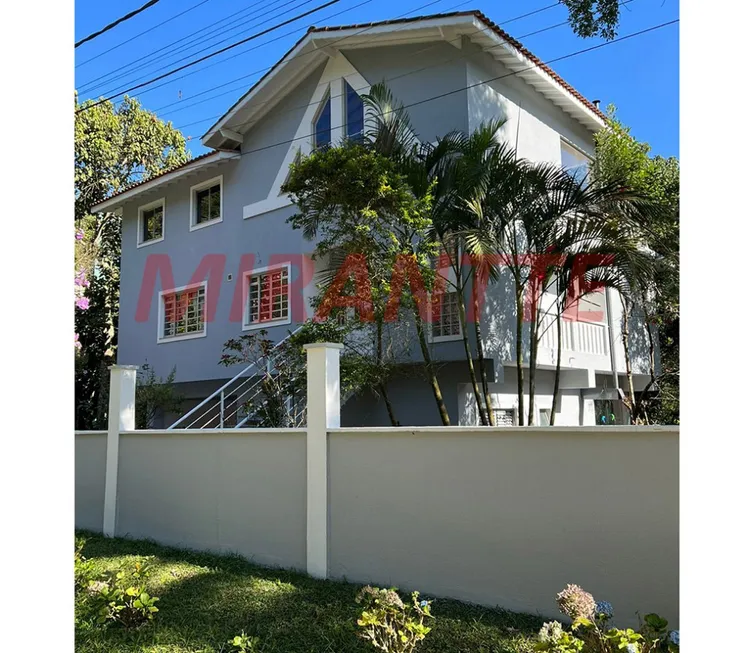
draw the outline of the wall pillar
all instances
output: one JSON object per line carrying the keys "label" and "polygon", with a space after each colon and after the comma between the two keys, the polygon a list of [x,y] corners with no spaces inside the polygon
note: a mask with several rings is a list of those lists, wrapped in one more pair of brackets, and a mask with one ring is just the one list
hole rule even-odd
{"label": "wall pillar", "polygon": [[327,542],[328,531],[327,516],[328,501],[327,490],[328,479],[327,442],[327,429],[340,427],[340,388],[339,357],[344,345],[333,343],[315,343],[304,345],[307,355],[307,494],[307,532],[306,536],[307,572],[314,577],[327,578],[328,547]]}
{"label": "wall pillar", "polygon": [[135,430],[135,404],[136,372],[139,366],[114,365],[110,368],[110,382],[106,460],[103,526],[103,532],[105,536],[111,537],[115,535],[117,495],[118,457],[120,431]]}

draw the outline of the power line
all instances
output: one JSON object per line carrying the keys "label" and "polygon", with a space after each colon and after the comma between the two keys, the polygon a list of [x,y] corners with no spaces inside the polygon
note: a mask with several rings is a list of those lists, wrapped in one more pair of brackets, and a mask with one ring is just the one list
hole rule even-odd
{"label": "power line", "polygon": [[[460,56],[438,61],[433,64],[383,79],[384,83],[403,78],[459,59]],[[338,97],[342,97],[344,93],[337,95],[330,95],[319,101],[290,108],[274,115],[282,115],[315,104],[320,104],[328,99],[334,99]],[[568,20],[516,37],[517,40],[522,39],[569,24]],[[459,42],[463,35],[454,38],[445,40],[413,52],[413,56],[417,55],[440,46],[443,43]],[[180,129],[221,117],[224,113],[182,125],[176,128]],[[189,108],[239,89],[231,89],[231,90],[188,105],[184,109]],[[485,27],[464,36],[470,36],[487,31],[491,31],[491,27]],[[402,39],[394,39],[388,40],[388,45],[395,44],[400,41],[410,41],[410,36]],[[488,51],[501,47],[509,42],[503,41],[486,49]],[[241,127],[252,122],[256,122],[258,118],[238,123],[234,127]],[[157,113],[165,108],[181,103],[178,101],[155,110],[153,113]],[[260,106],[273,100],[267,100],[256,104]],[[366,87],[352,89],[357,92],[363,91]],[[172,113],[183,110],[181,107]]]}
{"label": "power line", "polygon": [[[204,90],[199,93],[194,94],[184,99],[189,99],[198,97],[213,90],[217,90],[235,82],[246,79],[270,70],[273,66],[269,66],[257,70]],[[499,21],[499,25],[506,25],[516,21],[548,10],[560,6],[558,1],[534,11],[517,16],[504,21]],[[330,47],[334,46],[341,41],[352,37],[357,36],[371,28],[362,29],[362,30],[332,43]],[[195,106],[195,105],[240,89],[232,89],[232,90],[216,95],[188,106]],[[157,113],[162,110],[181,103],[181,99],[154,110]],[[468,3],[472,0],[467,0],[451,7],[446,11],[451,11]],[[546,31],[568,23],[568,20],[555,25],[540,31]],[[517,38],[524,38],[539,33],[538,30]],[[393,31],[398,31],[406,29],[410,25],[405,25]],[[421,9],[429,5],[424,5],[416,9],[410,11],[405,13],[410,13]],[[480,32],[491,28],[483,28],[475,31]],[[375,37],[368,42],[372,43],[376,41]],[[428,50],[438,46],[429,46]],[[445,42],[450,42],[456,39],[448,40]],[[406,15],[407,14],[403,14],[396,19]],[[407,37],[402,40],[410,40]],[[299,58],[307,55],[305,54],[298,57]],[[314,54],[313,51],[307,54]],[[629,3],[634,0],[628,0]],[[621,4],[627,4],[625,2]]]}
{"label": "power line", "polygon": [[161,0],[148,0],[143,6],[119,18],[113,22],[107,25],[99,31],[89,35],[76,43],[74,47],[77,48],[84,43],[94,39],[106,32],[112,29],[121,23],[130,19],[154,5],[158,3]]}
{"label": "power line", "polygon": [[[458,55],[420,68],[387,78],[381,80],[387,82],[399,79],[460,59],[462,55]],[[508,37],[513,40],[521,40],[569,24],[570,19],[515,37]],[[540,12],[559,6],[559,3],[555,3],[537,10],[503,21],[499,21],[499,25],[506,25],[515,21]],[[178,126],[177,129],[181,129],[219,118],[226,113],[219,114]],[[442,42],[440,42],[415,51],[413,55],[420,54],[439,46]],[[486,27],[477,29],[466,36],[472,36],[479,33],[493,31],[493,27],[487,26]],[[496,44],[485,49],[487,51],[493,50],[506,45],[510,41],[504,40]],[[256,123],[259,119],[254,118],[249,120],[237,123],[233,126],[240,127],[252,123]],[[304,105],[287,109],[276,115],[280,115],[291,112],[310,105]],[[462,37],[459,36],[453,39],[445,39],[443,42],[450,43],[460,41]],[[618,6],[625,6],[630,4],[636,0],[622,0]],[[357,35],[359,33],[355,33],[330,44],[333,46],[340,41]],[[387,44],[392,44],[402,40],[409,40],[408,36],[404,39],[391,39]],[[175,102],[155,110],[155,113],[180,102]],[[219,86],[224,86],[245,77],[252,75],[256,73],[251,73],[248,75],[231,81]],[[197,103],[193,103],[187,107],[196,105],[209,100],[213,98],[208,98]],[[256,104],[259,106],[274,101],[271,99]],[[365,91],[367,87],[363,87],[352,89],[355,91]],[[450,10],[467,3],[467,1],[449,8]],[[312,104],[320,104],[328,99],[324,99]],[[232,91],[229,91],[212,97],[217,97]],[[401,29],[406,29],[409,25],[404,25]],[[332,97],[341,97],[342,94],[337,96],[329,96]],[[370,41],[371,43],[377,39],[375,38]]]}
{"label": "power line", "polygon": [[147,29],[124,41],[80,63],[75,66],[76,69],[106,54],[140,37],[169,22],[170,22],[183,15],[210,1],[211,0],[200,0],[202,1],[156,25]]}
{"label": "power line", "polygon": [[[125,77],[135,71],[136,63],[139,69],[153,65],[159,60],[171,56],[194,46],[195,42],[182,45],[177,45],[200,33],[202,39],[227,27],[221,24],[260,5],[264,4],[265,0],[257,0],[245,8],[207,25],[202,28],[183,37],[177,39],[151,52],[120,66],[115,70],[107,72],[83,84],[79,90],[81,92],[90,93],[102,85]],[[243,17],[253,16],[259,12],[268,9],[273,5],[285,0],[274,0],[267,5]],[[154,56],[166,49],[168,51],[159,56]],[[228,29],[233,30],[236,26]]]}
{"label": "power line", "polygon": [[328,2],[313,9],[298,15],[263,31],[250,36],[219,50],[186,64],[148,81],[129,88],[85,106],[77,110],[76,113],[87,110],[109,100],[170,76],[180,71],[198,64],[204,61],[275,30],[285,25],[289,24],[329,6],[335,4],[341,0],[329,0]]}
{"label": "power line", "polygon": [[[449,96],[496,81],[503,79],[546,65],[569,59],[578,55],[587,53],[649,33],[680,22],[678,18],[645,29],[604,42],[600,44],[572,52],[546,61],[531,65],[525,68],[519,69],[478,82],[403,105],[399,109],[406,109]],[[312,137],[313,132],[305,135],[285,140],[237,153],[226,160],[237,159],[245,155],[262,151]],[[394,109],[385,113],[387,114],[397,110]]]}
{"label": "power line", "polygon": [[[232,59],[246,54],[254,50],[281,39],[289,35],[302,30],[306,28],[300,28],[279,36],[247,50],[232,55],[219,61],[212,63],[196,71],[189,72],[173,79],[151,87],[139,94],[141,96],[147,93],[195,74],[203,72],[210,68],[224,63]],[[353,6],[330,15],[326,16],[321,20],[326,20],[349,12],[373,1],[374,0],[365,0]],[[416,11],[443,1],[444,0],[433,0],[409,12]],[[331,46],[355,35],[355,34],[337,40],[330,44]],[[357,33],[362,33],[372,28],[368,27],[361,30]],[[307,53],[299,55],[299,59],[305,56],[311,53]],[[460,4],[467,4],[472,0],[468,0]]]}
{"label": "power line", "polygon": [[[187,60],[220,44],[231,40],[242,34],[245,34],[256,28],[280,18],[289,13],[315,1],[316,0],[290,0],[298,3],[293,6],[289,7],[287,1],[285,6],[280,9],[279,13],[268,17],[256,23],[256,18],[251,19],[228,29],[229,32],[249,23],[255,23],[249,28],[237,34],[214,42],[201,49],[190,52],[186,55],[148,73],[119,84],[132,84],[147,78],[152,75]],[[200,45],[199,42],[180,47],[164,56],[170,57]],[[113,81],[122,77],[130,74],[135,71],[129,71],[107,81]],[[102,93],[106,96],[117,88],[113,87]],[[144,65],[148,67],[158,63],[158,59]],[[222,36],[224,32],[211,38],[216,38]],[[223,31],[223,28],[217,28],[213,31]],[[275,0],[272,4],[284,1],[282,0]],[[266,7],[262,7],[258,11],[265,11]],[[86,91],[90,93],[93,89]],[[95,88],[104,84],[102,83]]]}

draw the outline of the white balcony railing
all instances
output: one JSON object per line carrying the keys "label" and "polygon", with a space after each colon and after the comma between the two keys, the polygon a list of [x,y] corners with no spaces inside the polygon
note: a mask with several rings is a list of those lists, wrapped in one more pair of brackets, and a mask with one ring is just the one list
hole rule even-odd
{"label": "white balcony railing", "polygon": [[[562,320],[561,341],[562,351],[582,353],[607,356],[609,351],[607,327],[604,323]],[[546,316],[541,322],[542,333],[539,346],[554,350],[558,349],[557,338],[557,327],[554,316]]]}

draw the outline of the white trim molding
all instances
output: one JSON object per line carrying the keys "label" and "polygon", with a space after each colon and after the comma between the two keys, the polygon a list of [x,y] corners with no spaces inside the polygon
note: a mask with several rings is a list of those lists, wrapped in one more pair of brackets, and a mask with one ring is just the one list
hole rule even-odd
{"label": "white trim molding", "polygon": [[327,63],[317,86],[299,124],[274,181],[266,199],[258,201],[243,207],[243,218],[248,219],[293,204],[289,196],[281,193],[281,187],[287,179],[290,165],[301,155],[308,155],[312,152],[314,144],[314,123],[322,107],[329,97],[331,101],[331,143],[335,145],[343,140],[345,127],[345,106],[344,79],[360,95],[367,94],[370,90],[370,84],[353,66],[347,58],[339,51],[335,51]]}
{"label": "white trim molding", "polygon": [[[204,181],[190,187],[190,223],[189,230],[193,231],[217,224],[223,221],[224,213],[224,192],[223,175],[220,175]],[[211,187],[217,184],[220,186],[220,202],[219,217],[198,224],[196,221],[197,211],[196,194],[200,191]]]}
{"label": "white trim molding", "polygon": [[[137,233],[136,242],[138,248],[148,246],[163,241],[165,236],[166,199],[163,197],[152,202],[138,207],[137,218]],[[152,239],[145,241],[142,239],[143,235],[143,212],[157,207],[162,206],[162,215],[161,236],[158,238]]]}
{"label": "white trim molding", "polygon": [[242,295],[243,299],[242,322],[242,331],[249,331],[291,324],[292,320],[292,310],[290,292],[287,291],[287,316],[273,320],[260,321],[252,323],[249,318],[249,294],[251,279],[256,276],[273,272],[273,271],[285,269],[287,274],[287,283],[290,288],[291,265],[290,261],[256,269],[245,271],[242,278]]}
{"label": "white trim molding", "polygon": [[[199,282],[193,283],[167,290],[163,290],[159,292],[158,307],[158,321],[157,344],[162,344],[198,338],[202,338],[207,336],[207,317],[208,295],[207,280]],[[200,287],[204,287],[203,320],[203,331],[181,335],[164,337],[163,331],[165,320],[165,315],[164,296],[170,295]]]}

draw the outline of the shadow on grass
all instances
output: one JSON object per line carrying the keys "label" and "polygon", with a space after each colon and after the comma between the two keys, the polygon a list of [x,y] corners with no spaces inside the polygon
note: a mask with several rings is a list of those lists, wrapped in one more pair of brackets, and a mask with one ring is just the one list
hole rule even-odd
{"label": "shadow on grass", "polygon": [[[154,557],[153,592],[160,597],[159,611],[153,624],[132,633],[117,628],[77,632],[76,650],[85,653],[109,651],[119,653],[145,651],[170,653],[225,652],[235,650],[226,642],[242,631],[260,638],[262,653],[366,652],[374,650],[357,637],[356,620],[361,611],[354,598],[361,586],[345,582],[316,580],[300,572],[258,566],[237,555],[220,555],[177,549],[146,540],[110,539],[97,534],[80,532],[86,541],[83,553],[87,558],[105,563],[107,559],[130,555]],[[430,625],[434,628],[418,651],[444,652],[521,653],[532,650],[530,640],[543,621],[537,617],[486,608],[438,598],[431,609],[436,618]]]}

